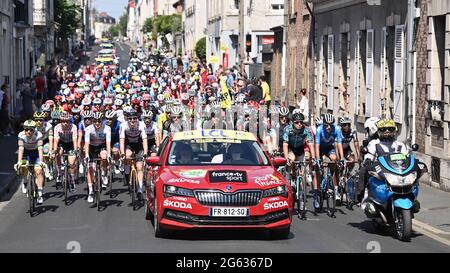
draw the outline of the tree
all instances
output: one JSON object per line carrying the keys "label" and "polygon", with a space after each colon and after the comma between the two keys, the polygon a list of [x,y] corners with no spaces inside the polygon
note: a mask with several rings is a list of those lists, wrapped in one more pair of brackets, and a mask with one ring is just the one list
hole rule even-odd
{"label": "tree", "polygon": [[171,15],[167,15],[157,16],[154,23],[155,23],[157,31],[159,34],[164,35],[171,33],[173,34],[182,30],[182,26],[181,15],[175,14]]}
{"label": "tree", "polygon": [[119,36],[119,25],[116,24],[116,25],[111,26],[108,30],[107,32],[110,36],[115,37]]}
{"label": "tree", "polygon": [[54,19],[57,30],[57,36],[62,39],[63,48],[66,49],[67,43],[67,38],[71,37],[75,33],[77,28],[81,25],[81,13],[82,9],[77,5],[72,3],[67,0],[54,0]]}
{"label": "tree", "polygon": [[144,34],[147,33],[149,33],[153,31],[153,18],[147,18],[145,21],[143,26],[141,30]]}
{"label": "tree", "polygon": [[182,22],[181,15],[175,14],[171,15],[163,15],[157,16],[154,22],[156,29],[157,34],[162,36],[162,40],[167,47],[168,43],[168,42],[165,36],[167,34],[171,32],[173,36],[176,32],[180,32],[182,29]]}
{"label": "tree", "polygon": [[201,59],[203,63],[206,63],[206,37],[204,37],[197,41],[195,48],[195,52],[197,56],[197,57]]}
{"label": "tree", "polygon": [[127,36],[127,32],[128,16],[125,12],[119,19],[119,25],[118,29],[121,35],[123,36]]}

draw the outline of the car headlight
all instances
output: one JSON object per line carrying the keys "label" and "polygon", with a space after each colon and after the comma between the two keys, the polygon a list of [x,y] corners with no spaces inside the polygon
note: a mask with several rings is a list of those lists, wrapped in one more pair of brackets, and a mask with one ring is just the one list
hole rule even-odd
{"label": "car headlight", "polygon": [[171,185],[164,185],[164,193],[165,197],[170,197],[174,195],[178,196],[195,197],[195,196],[192,190],[187,189],[178,187]]}
{"label": "car headlight", "polygon": [[392,186],[407,186],[411,185],[415,182],[417,177],[417,173],[415,172],[403,177],[399,175],[395,175],[390,173],[385,173],[384,175],[388,183]]}
{"label": "car headlight", "polygon": [[288,190],[286,186],[284,184],[283,186],[279,186],[266,190],[264,190],[263,195],[263,197],[279,196],[288,197]]}

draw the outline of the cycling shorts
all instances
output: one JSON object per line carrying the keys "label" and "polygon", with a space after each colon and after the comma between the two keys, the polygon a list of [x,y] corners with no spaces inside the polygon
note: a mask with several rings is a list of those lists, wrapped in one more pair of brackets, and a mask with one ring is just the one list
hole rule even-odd
{"label": "cycling shorts", "polygon": [[30,163],[28,164],[40,165],[41,161],[40,163],[39,153],[37,149],[35,150],[27,150],[25,149],[24,151],[23,158],[27,160]]}
{"label": "cycling shorts", "polygon": [[93,159],[100,158],[100,154],[102,150],[106,150],[106,144],[103,144],[99,146],[95,146],[89,145],[89,155],[91,162]]}
{"label": "cycling shorts", "polygon": [[73,142],[61,142],[59,143],[60,147],[64,150],[63,151],[67,153],[74,150],[74,146]]}
{"label": "cycling shorts", "polygon": [[328,157],[330,157],[331,154],[336,154],[336,149],[335,151],[334,147],[328,147],[324,148],[320,147],[320,158],[324,155]]}
{"label": "cycling shorts", "polygon": [[136,159],[137,162],[143,161],[144,155],[144,153],[143,148],[141,143],[137,144],[131,145],[130,144],[126,145],[126,149],[131,151],[134,152]]}

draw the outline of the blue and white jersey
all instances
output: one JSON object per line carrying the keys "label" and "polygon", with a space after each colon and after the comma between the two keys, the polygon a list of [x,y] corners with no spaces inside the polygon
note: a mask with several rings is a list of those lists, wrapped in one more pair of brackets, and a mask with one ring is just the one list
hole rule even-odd
{"label": "blue and white jersey", "polygon": [[333,148],[335,143],[342,144],[342,141],[343,137],[341,128],[332,124],[330,133],[327,133],[325,128],[323,124],[317,128],[317,129],[315,137],[315,143],[320,145],[321,148]]}

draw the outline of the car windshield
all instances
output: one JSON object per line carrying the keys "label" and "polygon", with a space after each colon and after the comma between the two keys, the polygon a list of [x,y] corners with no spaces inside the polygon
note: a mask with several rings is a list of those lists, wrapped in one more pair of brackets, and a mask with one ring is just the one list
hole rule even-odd
{"label": "car windshield", "polygon": [[222,165],[245,166],[265,166],[269,165],[269,161],[258,142],[255,141],[222,139],[206,140],[193,139],[191,140],[187,140],[173,141],[169,153],[167,160],[167,164],[173,166],[185,166],[208,165]]}

